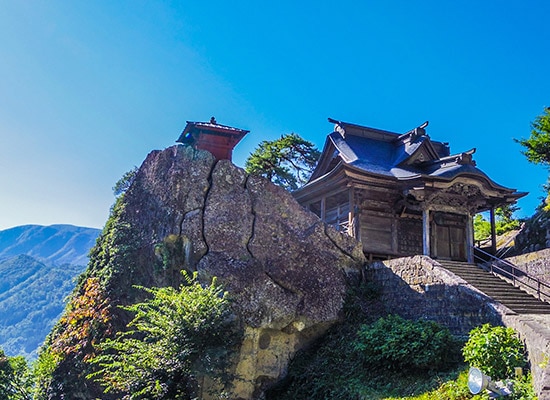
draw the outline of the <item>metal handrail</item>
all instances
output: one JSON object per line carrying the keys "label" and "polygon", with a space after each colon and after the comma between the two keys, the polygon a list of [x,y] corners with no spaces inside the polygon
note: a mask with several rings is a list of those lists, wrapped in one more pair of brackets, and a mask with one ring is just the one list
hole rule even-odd
{"label": "metal handrail", "polygon": [[[535,292],[539,300],[549,302],[550,298],[550,284],[542,281],[517,268],[514,264],[506,260],[503,260],[477,247],[473,247],[474,260],[475,259],[481,260],[483,265],[489,264],[489,271],[495,275],[499,275],[512,280],[513,285],[520,288],[526,287]],[[476,255],[476,252],[482,253],[484,256],[489,257],[490,262]],[[503,265],[507,267],[511,270],[509,271],[501,267]]]}

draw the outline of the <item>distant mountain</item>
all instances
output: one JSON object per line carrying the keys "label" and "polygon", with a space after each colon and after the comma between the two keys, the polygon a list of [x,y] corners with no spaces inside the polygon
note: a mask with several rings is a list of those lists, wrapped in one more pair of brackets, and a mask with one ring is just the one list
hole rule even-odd
{"label": "distant mountain", "polygon": [[67,225],[40,226],[36,225],[27,225],[0,231],[0,345],[9,356],[22,355],[32,359],[36,357],[37,350],[61,314],[65,306],[64,300],[73,290],[77,276],[84,271],[88,262],[88,254],[101,230]]}
{"label": "distant mountain", "polygon": [[92,228],[80,227],[69,225],[53,225],[49,226],[31,225],[24,225],[0,231],[0,260],[15,256],[22,254],[28,255],[47,264],[60,265],[64,264],[79,265],[87,265],[88,259],[88,252],[94,244],[101,230]]}

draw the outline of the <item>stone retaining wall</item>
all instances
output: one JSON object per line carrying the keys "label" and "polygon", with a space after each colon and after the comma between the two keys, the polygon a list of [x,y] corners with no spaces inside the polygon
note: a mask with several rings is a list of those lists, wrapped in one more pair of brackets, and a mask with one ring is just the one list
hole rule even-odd
{"label": "stone retaining wall", "polygon": [[470,285],[466,281],[440,266],[440,264],[426,256],[416,256],[409,258],[403,258],[374,263],[370,265],[367,271],[367,278],[379,285],[381,299],[388,313],[397,314],[405,318],[432,320],[450,329],[453,334],[465,337],[471,329],[485,323],[508,326],[516,330],[526,346],[535,388],[539,400],[550,400],[550,316],[540,315],[518,315],[506,307],[488,297]]}
{"label": "stone retaining wall", "polygon": [[524,272],[545,282],[550,283],[550,248],[538,251],[507,258],[506,261],[510,262]]}
{"label": "stone retaining wall", "polygon": [[453,334],[466,337],[471,329],[484,323],[502,324],[501,306],[454,274],[440,266],[437,262],[426,256],[416,256],[408,258],[402,258],[372,263],[367,272],[368,279],[373,281],[381,288],[381,299],[386,309],[390,313],[397,314],[405,318],[431,320],[449,328]]}
{"label": "stone retaining wall", "polygon": [[539,400],[550,400],[550,316],[542,315],[526,315],[508,314],[503,317],[504,325],[515,329],[524,343],[528,353],[528,358],[533,379],[533,383]]}

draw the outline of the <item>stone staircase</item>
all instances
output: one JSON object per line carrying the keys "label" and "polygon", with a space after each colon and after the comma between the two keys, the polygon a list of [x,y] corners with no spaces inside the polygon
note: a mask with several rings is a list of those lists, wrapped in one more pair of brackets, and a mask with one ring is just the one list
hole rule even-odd
{"label": "stone staircase", "polygon": [[441,260],[437,260],[443,267],[457,275],[488,296],[499,302],[518,314],[550,314],[550,304],[539,300],[533,296],[515,286],[503,279],[498,277],[476,265],[463,262]]}

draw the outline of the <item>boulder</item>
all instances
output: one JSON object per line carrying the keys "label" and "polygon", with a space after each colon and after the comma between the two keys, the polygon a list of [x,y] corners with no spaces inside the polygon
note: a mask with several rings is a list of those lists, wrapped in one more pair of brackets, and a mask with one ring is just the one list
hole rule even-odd
{"label": "boulder", "polygon": [[[98,274],[110,258],[93,257],[88,274],[106,276],[107,297],[115,304],[127,304],[136,301],[137,291],[129,289],[135,285],[150,286],[178,286],[181,282],[181,270],[196,271],[200,280],[207,284],[214,275],[231,295],[236,313],[244,328],[243,342],[235,361],[235,371],[239,377],[235,382],[232,398],[251,399],[260,398],[265,388],[285,375],[290,358],[299,350],[323,333],[340,318],[349,279],[357,278],[365,261],[360,243],[322,223],[317,216],[302,208],[287,191],[260,177],[250,175],[227,160],[216,161],[210,153],[179,145],[148,154],[123,198],[124,204],[111,229],[126,232],[120,239],[112,239],[110,253],[124,255],[124,263],[119,263],[116,272]],[[122,317],[114,328],[120,330],[127,321]],[[208,398],[209,387],[203,387],[202,398]],[[97,246],[102,246],[106,239],[105,233]]]}

